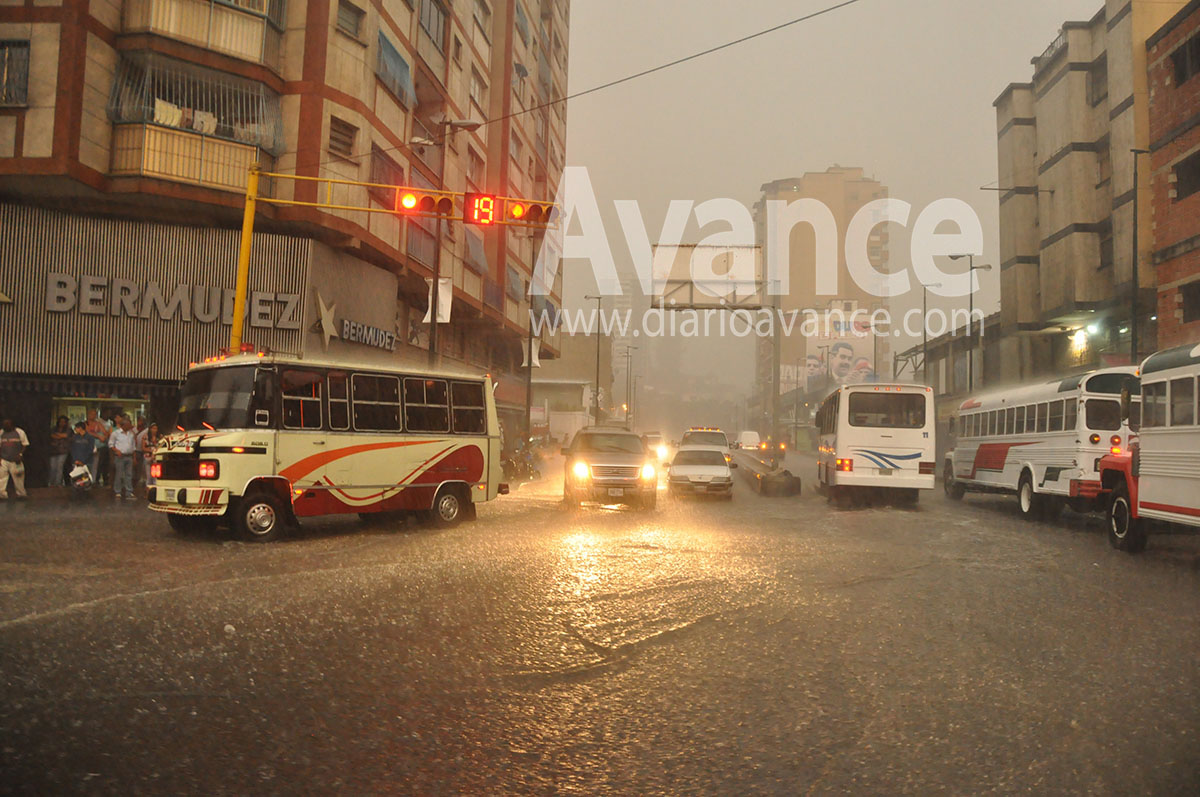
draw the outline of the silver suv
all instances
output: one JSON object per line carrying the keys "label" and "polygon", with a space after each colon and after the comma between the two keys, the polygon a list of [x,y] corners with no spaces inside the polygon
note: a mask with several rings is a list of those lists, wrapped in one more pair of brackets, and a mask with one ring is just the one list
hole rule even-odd
{"label": "silver suv", "polygon": [[658,470],[655,458],[647,449],[641,437],[634,433],[618,429],[588,428],[577,432],[569,447],[562,449],[565,459],[564,486],[564,501],[568,507],[576,507],[582,502],[589,501],[607,504],[622,503],[635,508],[652,509],[656,505]]}

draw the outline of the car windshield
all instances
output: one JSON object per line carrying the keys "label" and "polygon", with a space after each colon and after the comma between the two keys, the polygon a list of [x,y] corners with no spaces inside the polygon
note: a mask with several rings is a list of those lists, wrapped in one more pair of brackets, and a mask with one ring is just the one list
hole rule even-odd
{"label": "car windshield", "polygon": [[1121,427],[1121,410],[1119,401],[1104,399],[1089,399],[1086,403],[1086,420],[1087,428],[1099,431],[1118,431]]}
{"label": "car windshield", "polygon": [[681,445],[698,445],[717,446],[728,447],[728,442],[723,432],[715,431],[688,431],[682,438]]}
{"label": "car windshield", "polygon": [[595,433],[583,435],[577,443],[576,449],[581,452],[620,453],[641,454],[646,451],[640,438],[631,434],[614,434]]}
{"label": "car windshield", "polygon": [[918,394],[856,392],[850,394],[848,404],[850,425],[857,427],[896,428],[922,428],[925,424],[925,396]]}
{"label": "car windshield", "polygon": [[253,396],[256,368],[252,366],[201,369],[189,374],[182,388],[177,422],[184,430],[243,428],[250,427],[250,412]]}
{"label": "car windshield", "polygon": [[720,452],[709,450],[683,450],[678,453],[672,462],[672,466],[722,466],[726,464],[724,457]]}

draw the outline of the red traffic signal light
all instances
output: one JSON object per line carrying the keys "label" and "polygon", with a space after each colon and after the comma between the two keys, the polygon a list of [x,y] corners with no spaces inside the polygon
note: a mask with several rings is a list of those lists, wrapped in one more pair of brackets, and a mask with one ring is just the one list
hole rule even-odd
{"label": "red traffic signal light", "polygon": [[475,192],[464,192],[464,210],[463,219],[464,223],[481,226],[491,225],[497,222],[497,198],[493,195]]}
{"label": "red traffic signal light", "polygon": [[557,218],[558,210],[556,206],[551,203],[543,202],[533,202],[525,200],[509,198],[505,200],[505,220],[510,223],[530,226],[547,225],[552,223]]}
{"label": "red traffic signal light", "polygon": [[429,191],[407,188],[401,188],[397,190],[395,212],[407,215],[422,215],[451,217],[453,213],[453,196],[445,192]]}

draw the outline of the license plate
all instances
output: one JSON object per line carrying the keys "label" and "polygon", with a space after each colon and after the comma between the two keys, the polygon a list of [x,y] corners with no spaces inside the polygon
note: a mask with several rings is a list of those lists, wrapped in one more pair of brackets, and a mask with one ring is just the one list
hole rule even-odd
{"label": "license plate", "polygon": [[707,485],[700,484],[702,485],[695,485],[694,489],[697,492],[707,492]]}
{"label": "license plate", "polygon": [[879,468],[878,471],[878,475],[885,476],[889,476],[893,474],[893,469],[889,468]]}
{"label": "license plate", "polygon": [[608,488],[608,495],[614,497],[619,497],[624,495],[624,488]]}
{"label": "license plate", "polygon": [[168,501],[175,501],[177,492],[175,488],[166,488],[164,492],[165,492],[165,499]]}

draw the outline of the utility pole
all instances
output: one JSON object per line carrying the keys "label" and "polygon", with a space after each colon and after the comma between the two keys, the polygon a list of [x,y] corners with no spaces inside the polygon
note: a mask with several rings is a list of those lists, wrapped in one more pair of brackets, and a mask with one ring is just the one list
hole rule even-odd
{"label": "utility pole", "polygon": [[[973,356],[975,347],[973,341],[974,330],[973,317],[973,298],[974,294],[973,283],[974,279],[973,275],[976,270],[991,271],[991,264],[983,264],[976,266],[973,261],[974,254],[966,254],[950,255],[951,259],[969,258],[968,281],[969,279],[969,295],[968,332],[967,336],[968,350],[968,393],[973,392]],[[981,336],[983,329],[983,325],[981,321]]]}
{"label": "utility pole", "polygon": [[1133,217],[1132,232],[1132,253],[1130,315],[1130,365],[1139,365],[1138,338],[1138,323],[1139,263],[1139,155],[1147,154],[1150,150],[1134,148],[1130,150],[1133,156],[1133,192],[1132,213]]}
{"label": "utility pole", "polygon": [[[928,364],[928,324],[927,295],[929,287],[938,288],[942,287],[942,283],[933,283],[928,285],[922,284],[923,294],[923,346],[922,377],[926,385],[929,385]],[[970,311],[968,321],[970,322]]]}
{"label": "utility pole", "polygon": [[626,361],[627,381],[625,394],[626,398],[625,423],[626,429],[631,430],[630,419],[632,415],[632,387],[633,383],[632,370],[632,352],[638,348],[637,346],[627,346],[625,353],[626,357]]}
{"label": "utility pole", "polygon": [[595,300],[597,304],[596,327],[595,331],[596,337],[596,357],[595,382],[593,399],[594,405],[594,423],[598,425],[600,420],[600,395],[599,391],[600,383],[601,339],[600,331],[601,327],[600,321],[602,296],[585,295],[584,300]]}

